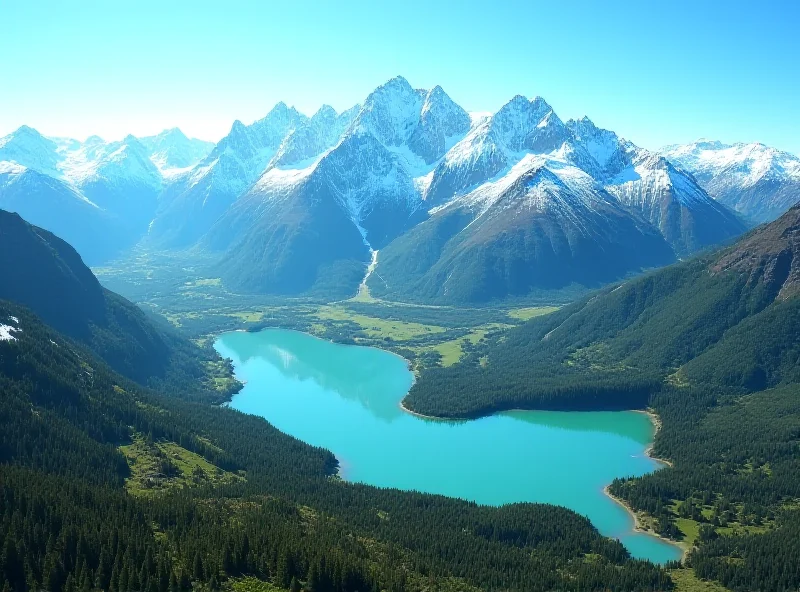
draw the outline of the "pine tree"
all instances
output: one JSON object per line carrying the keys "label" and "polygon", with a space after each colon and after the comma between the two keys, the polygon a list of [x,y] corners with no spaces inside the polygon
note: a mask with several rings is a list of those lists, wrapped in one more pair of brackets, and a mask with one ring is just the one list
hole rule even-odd
{"label": "pine tree", "polygon": [[275,580],[276,585],[282,588],[287,588],[291,581],[292,574],[290,573],[289,564],[286,554],[282,552],[279,556],[276,569]]}
{"label": "pine tree", "polygon": [[100,556],[99,564],[95,576],[95,587],[96,587],[102,590],[107,590],[109,585],[111,568],[110,563],[110,558],[105,548],[103,549]]}
{"label": "pine tree", "polygon": [[196,552],[194,556],[193,565],[192,576],[194,580],[199,581],[203,581],[204,577],[203,562],[199,552]]}

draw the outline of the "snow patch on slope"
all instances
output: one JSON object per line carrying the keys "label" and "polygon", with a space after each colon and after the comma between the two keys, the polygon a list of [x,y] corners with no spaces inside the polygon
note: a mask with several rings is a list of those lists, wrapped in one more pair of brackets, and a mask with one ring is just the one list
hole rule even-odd
{"label": "snow patch on slope", "polygon": [[[18,339],[11,333],[17,332],[21,332],[21,329],[13,325],[5,324],[0,324],[0,341],[14,341]],[[15,324],[19,325],[19,321],[16,317],[12,316],[8,319]]]}

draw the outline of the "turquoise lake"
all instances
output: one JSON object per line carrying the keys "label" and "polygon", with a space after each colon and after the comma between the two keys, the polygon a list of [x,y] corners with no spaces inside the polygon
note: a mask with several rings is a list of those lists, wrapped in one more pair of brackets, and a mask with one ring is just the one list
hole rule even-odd
{"label": "turquoise lake", "polygon": [[235,332],[222,335],[214,344],[219,354],[233,360],[236,376],[246,384],[242,391],[233,397],[230,407],[265,418],[277,428],[308,443],[328,449],[339,459],[341,477],[354,482],[448,495],[492,506],[516,502],[542,502],[565,506],[588,517],[602,534],[620,539],[634,556],[660,563],[681,557],[679,548],[650,535],[633,531],[633,518],[602,491],[616,477],[647,474],[658,469],[660,465],[644,453],[653,438],[654,428],[646,414],[631,412],[569,412],[513,411],[469,421],[428,420],[403,411],[399,405],[414,380],[405,360],[389,352],[373,348],[338,345],[297,331],[265,330],[257,333]]}

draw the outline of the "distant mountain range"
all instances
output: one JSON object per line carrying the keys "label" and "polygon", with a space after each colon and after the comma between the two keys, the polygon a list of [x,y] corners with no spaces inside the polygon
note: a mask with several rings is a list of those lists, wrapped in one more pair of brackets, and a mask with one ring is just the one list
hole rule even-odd
{"label": "distant mountain range", "polygon": [[440,302],[476,302],[574,286],[590,287],[677,259],[742,234],[751,222],[773,219],[798,199],[799,158],[758,145],[752,149],[705,142],[650,152],[594,125],[589,119],[562,121],[543,98],[514,97],[495,114],[468,114],[439,87],[417,90],[399,76],[378,87],[361,104],[341,113],[326,105],[309,118],[281,102],[250,126],[237,121],[217,145],[190,139],[174,128],[156,136],[107,143],[94,136],[85,142],[46,138],[26,126],[0,140],[0,207],[17,212],[71,242],[91,265],[107,260],[140,241],[151,249],[192,249],[216,256],[216,273],[230,290],[287,295],[323,294],[342,298],[354,294],[376,249],[378,263],[367,284],[377,297]]}
{"label": "distant mountain range", "polygon": [[756,222],[762,223],[774,220],[800,200],[800,159],[795,155],[777,150],[759,143],[743,144],[726,144],[716,141],[700,140],[692,144],[669,146],[660,150],[664,156],[692,173],[711,196]]}
{"label": "distant mountain range", "polygon": [[124,251],[142,238],[156,213],[160,198],[175,176],[191,168],[213,148],[213,144],[188,138],[176,129],[166,131],[156,136],[141,138],[129,136],[118,142],[106,142],[94,135],[84,142],[68,139],[46,138],[30,127],[24,126],[0,140],[0,207],[20,214],[27,220],[48,229],[72,244],[90,264],[100,263]]}

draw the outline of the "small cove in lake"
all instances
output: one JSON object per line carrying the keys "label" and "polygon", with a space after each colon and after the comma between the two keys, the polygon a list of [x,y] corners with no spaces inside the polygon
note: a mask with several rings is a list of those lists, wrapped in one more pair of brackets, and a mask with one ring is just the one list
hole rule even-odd
{"label": "small cove in lake", "polygon": [[635,531],[632,516],[602,491],[616,477],[647,474],[659,468],[659,463],[645,454],[655,429],[647,414],[632,412],[573,412],[511,411],[468,421],[429,420],[401,410],[400,403],[414,379],[404,358],[379,349],[335,344],[300,332],[270,329],[256,333],[234,332],[221,335],[214,344],[220,355],[232,359],[236,375],[246,386],[230,401],[231,408],[263,417],[279,429],[303,441],[332,451],[340,461],[340,473],[346,480],[387,487],[441,494],[493,505],[521,502],[540,502],[565,506],[588,517],[602,534],[620,539],[634,556],[660,563],[681,558],[681,549],[654,536]]}

